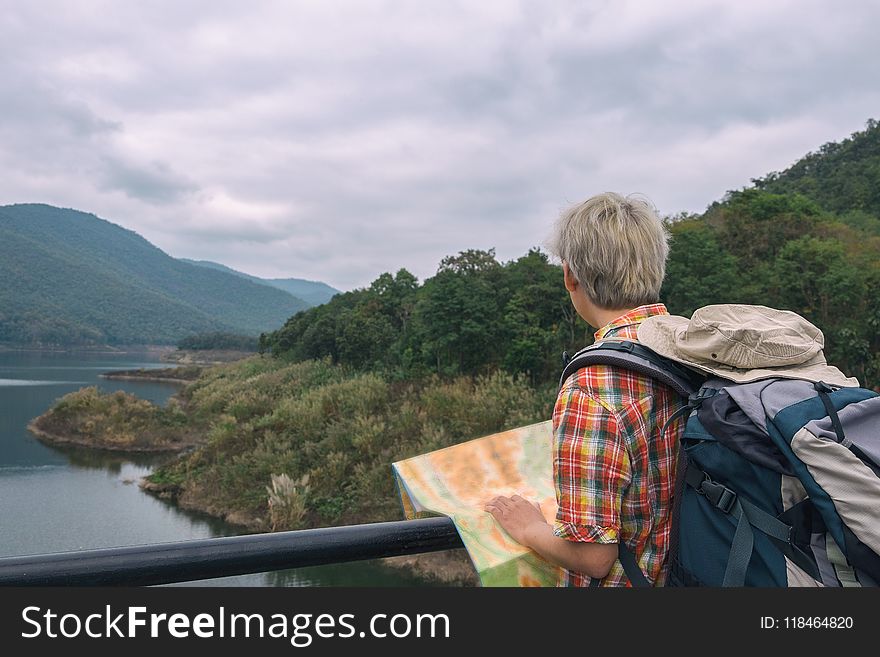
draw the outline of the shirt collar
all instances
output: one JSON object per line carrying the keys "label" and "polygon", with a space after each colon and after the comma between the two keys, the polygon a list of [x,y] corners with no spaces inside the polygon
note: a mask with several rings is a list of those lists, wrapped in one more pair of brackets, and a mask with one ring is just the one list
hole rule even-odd
{"label": "shirt collar", "polygon": [[664,304],[660,303],[642,305],[633,309],[609,323],[597,331],[594,335],[595,340],[599,341],[618,329],[628,326],[639,324],[649,317],[659,315],[667,315],[669,314]]}

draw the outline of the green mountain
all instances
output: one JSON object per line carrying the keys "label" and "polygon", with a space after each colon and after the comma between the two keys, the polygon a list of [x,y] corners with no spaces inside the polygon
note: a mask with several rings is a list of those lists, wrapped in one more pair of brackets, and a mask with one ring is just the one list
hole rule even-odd
{"label": "green mountain", "polygon": [[256,283],[267,285],[283,290],[306,302],[311,306],[321,305],[327,302],[340,291],[322,282],[293,278],[264,279],[241,272],[215,262],[200,260],[192,260],[183,258],[183,262],[210,268],[243,277]]}
{"label": "green mountain", "polygon": [[865,130],[856,132],[839,143],[826,143],[818,151],[809,153],[783,172],[773,172],[762,178],[752,180],[756,188],[776,194],[798,193],[812,200],[825,210],[838,215],[843,222],[880,236],[880,122],[870,119],[867,123]]}
{"label": "green mountain", "polygon": [[285,292],[223,272],[189,264],[169,256],[136,233],[87,213],[40,204],[19,204],[0,207],[0,342],[16,344],[112,344],[169,344],[194,333],[225,331],[254,335],[280,327],[287,318],[310,305]]}

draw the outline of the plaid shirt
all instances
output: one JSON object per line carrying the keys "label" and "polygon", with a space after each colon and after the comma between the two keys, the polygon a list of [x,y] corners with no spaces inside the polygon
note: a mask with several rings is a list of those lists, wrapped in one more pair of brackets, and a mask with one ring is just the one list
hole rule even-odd
{"label": "plaid shirt", "polygon": [[[554,445],[554,478],[559,508],[554,529],[557,536],[574,541],[610,544],[624,541],[634,553],[642,570],[655,585],[662,585],[666,577],[665,557],[668,551],[678,438],[685,422],[681,417],[661,436],[661,428],[682,402],[672,389],[644,375],[605,365],[593,365],[575,372],[563,383],[553,411]],[[649,316],[669,314],[662,303],[641,306],[618,318],[595,333],[596,341],[612,336],[637,341],[638,324]],[[599,586],[628,586],[629,582],[619,561],[615,561],[608,575],[600,581]],[[589,586],[592,578],[579,572],[563,570],[560,586]]]}

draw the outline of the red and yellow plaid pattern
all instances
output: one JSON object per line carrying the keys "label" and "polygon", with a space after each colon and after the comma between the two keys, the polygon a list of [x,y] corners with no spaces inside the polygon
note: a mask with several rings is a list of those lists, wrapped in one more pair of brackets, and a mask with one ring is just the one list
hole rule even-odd
{"label": "red and yellow plaid pattern", "polygon": [[[683,402],[672,389],[644,375],[605,365],[594,365],[575,372],[563,383],[553,412],[554,444],[554,478],[559,508],[554,529],[557,535],[568,540],[601,543],[625,542],[633,552],[642,570],[655,585],[663,585],[666,575],[665,560],[669,543],[673,492],[679,435],[684,425],[684,418],[677,419],[661,437],[661,430],[666,421]],[[649,316],[669,314],[662,303],[641,306],[618,318],[595,333],[596,341],[606,337],[625,338],[636,342],[638,325]],[[598,583],[602,586],[628,586],[629,581],[617,560],[608,575]],[[590,586],[591,578],[584,574],[563,570],[560,586]]]}

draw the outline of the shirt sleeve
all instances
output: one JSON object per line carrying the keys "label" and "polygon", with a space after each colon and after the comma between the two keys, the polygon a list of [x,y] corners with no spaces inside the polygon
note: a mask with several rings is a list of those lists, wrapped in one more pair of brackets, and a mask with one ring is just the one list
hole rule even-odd
{"label": "shirt sleeve", "polygon": [[600,543],[615,543],[619,541],[621,526],[621,507],[624,495],[631,480],[630,462],[615,414],[598,399],[575,385],[561,390],[554,411],[554,427],[555,431],[553,468],[558,510],[554,530],[557,536],[570,541]]}

